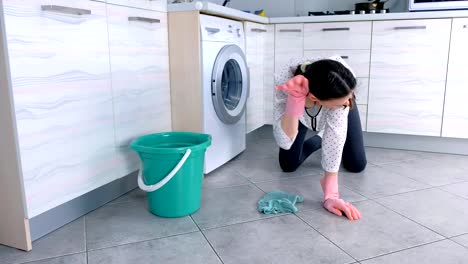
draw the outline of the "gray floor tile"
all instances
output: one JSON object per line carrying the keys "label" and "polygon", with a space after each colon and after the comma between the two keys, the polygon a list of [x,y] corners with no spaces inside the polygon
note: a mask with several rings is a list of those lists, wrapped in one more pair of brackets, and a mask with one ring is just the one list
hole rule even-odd
{"label": "gray floor tile", "polygon": [[203,183],[203,188],[215,188],[235,186],[250,184],[250,182],[244,177],[229,163],[219,168],[204,176]]}
{"label": "gray floor tile", "polygon": [[85,232],[84,219],[81,218],[37,240],[33,244],[33,251],[27,252],[3,246],[0,246],[0,263],[5,264],[30,262],[50,258],[76,253],[85,252]]}
{"label": "gray floor tile", "polygon": [[367,161],[372,164],[379,165],[389,163],[397,162],[409,160],[420,159],[421,157],[416,152],[401,150],[387,149],[366,147],[366,153]]}
{"label": "gray floor tile", "polygon": [[344,217],[339,217],[330,213],[324,209],[303,211],[297,214],[322,234],[358,260],[365,259],[407,248],[442,239],[443,237],[395,213],[372,201],[363,201],[354,204],[361,213],[362,219],[355,221],[351,221]]}
{"label": "gray floor tile", "polygon": [[258,182],[269,181],[277,179],[287,179],[293,177],[309,175],[318,174],[324,174],[320,167],[312,168],[305,166],[301,166],[298,170],[294,172],[288,173],[283,172],[280,167],[278,161],[278,157],[273,159],[249,160],[239,160],[233,161],[233,164],[232,164],[239,173],[253,182]]}
{"label": "gray floor tile", "polygon": [[296,264],[307,263],[352,263],[354,260],[315,231],[294,215],[284,215],[278,217],[270,218],[252,222],[213,229],[204,232],[206,236],[225,264],[234,264],[268,263],[275,264],[292,263]]}
{"label": "gray floor tile", "polygon": [[88,256],[89,264],[105,264],[109,263],[116,264],[141,263],[153,263],[176,264],[184,263],[203,264],[214,264],[221,263],[213,250],[200,232],[188,234],[131,244],[88,252]]}
{"label": "gray floor tile", "polygon": [[421,183],[409,178],[380,167],[372,166],[368,166],[362,173],[355,173],[341,172],[339,182],[343,185],[369,198],[374,198],[422,189],[432,187],[428,185]]}
{"label": "gray floor tile", "polygon": [[392,264],[396,263],[403,264],[426,263],[460,264],[464,264],[467,263],[468,257],[468,249],[465,248],[449,240],[445,240],[398,252],[361,262],[363,264]]}
{"label": "gray floor tile", "polygon": [[248,146],[254,143],[256,143],[260,141],[267,141],[274,142],[273,131],[273,127],[270,125],[266,125],[264,126],[259,128],[251,132],[246,135],[247,145]]}
{"label": "gray floor tile", "polygon": [[444,190],[451,193],[455,194],[462,197],[466,199],[468,199],[468,182],[463,182],[465,183],[460,183],[452,184],[440,187],[440,189]]}
{"label": "gray floor tile", "polygon": [[447,237],[468,233],[468,200],[462,198],[438,189],[428,189],[419,191],[381,198],[376,201],[409,218]]}
{"label": "gray floor tile", "polygon": [[[304,203],[298,203],[297,206],[299,210],[321,208],[323,199],[323,192],[320,185],[320,179],[323,175],[309,175],[311,176],[297,177],[289,179],[278,180],[267,182],[257,183],[256,185],[264,191],[269,192],[277,190],[288,192],[294,194],[300,195],[304,197]],[[366,200],[366,198],[354,192],[343,186],[340,186],[340,195],[345,201],[352,202]]]}
{"label": "gray floor tile", "polygon": [[274,141],[270,140],[259,140],[247,146],[246,150],[235,158],[235,160],[252,160],[272,158],[277,158],[278,156],[279,148]]}
{"label": "gray floor tile", "polygon": [[452,238],[451,239],[456,242],[466,247],[467,249],[468,247],[468,234],[464,234],[466,235],[463,235]]}
{"label": "gray floor tile", "polygon": [[191,232],[198,230],[195,224],[190,217],[176,218],[162,218],[151,214],[146,208],[146,202],[138,203],[120,203],[107,205],[93,212],[86,216],[86,235],[88,249],[97,249],[158,238]]}
{"label": "gray floor tile", "polygon": [[61,257],[54,258],[37,261],[31,262],[26,263],[28,264],[87,264],[87,262],[86,253],[81,253],[79,254],[69,255]]}
{"label": "gray floor tile", "polygon": [[137,188],[120,197],[110,202],[109,204],[121,203],[128,202],[145,202],[147,198],[147,193],[138,188]]}
{"label": "gray floor tile", "polygon": [[439,186],[454,183],[468,181],[468,170],[464,169],[465,168],[451,166],[431,159],[422,159],[418,160],[414,160],[383,165],[381,167],[399,174],[433,186]]}
{"label": "gray floor tile", "polygon": [[240,186],[212,189],[203,189],[201,209],[191,216],[201,229],[211,228],[249,221],[267,217],[267,215],[262,214],[257,211],[256,204],[264,193],[256,187],[252,185],[243,185],[245,186]]}
{"label": "gray floor tile", "polygon": [[450,154],[434,153],[421,152],[417,155],[426,159],[430,159],[436,162],[442,163],[448,165],[446,166],[461,167],[466,167],[466,164],[468,164],[468,155],[454,155]]}

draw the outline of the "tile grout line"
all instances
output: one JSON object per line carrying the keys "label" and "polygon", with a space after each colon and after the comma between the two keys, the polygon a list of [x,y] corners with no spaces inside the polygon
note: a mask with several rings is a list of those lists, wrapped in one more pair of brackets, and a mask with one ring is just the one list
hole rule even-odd
{"label": "tile grout line", "polygon": [[89,262],[88,256],[87,239],[87,230],[86,219],[86,215],[83,216],[84,226],[84,236],[85,250],[86,264],[90,263]]}
{"label": "tile grout line", "polygon": [[[315,228],[312,226],[298,215],[296,214],[292,214],[294,215],[300,220],[315,231],[320,235],[323,237],[338,248],[343,252],[354,260],[355,261],[351,263],[358,261],[356,258],[346,251],[339,246],[330,239],[323,234]],[[318,210],[320,209],[316,209],[314,210]]]}
{"label": "tile grout line", "polygon": [[62,255],[58,256],[54,256],[43,258],[38,259],[25,262],[16,263],[19,264],[27,264],[32,263],[45,261],[54,259],[59,258],[61,258],[76,255],[82,254],[86,254],[88,252],[77,252],[73,253],[69,253]]}
{"label": "tile grout line", "polygon": [[83,216],[84,226],[84,238],[85,248],[85,252],[89,251],[86,249],[88,249],[87,246],[87,230],[86,219],[86,215]]}
{"label": "tile grout line", "polygon": [[366,261],[377,258],[393,254],[404,251],[420,247],[447,240],[449,240],[448,238],[445,238],[441,239],[425,243],[424,243],[406,248],[405,249],[401,249],[394,251],[382,254],[372,257],[360,260],[358,261]]}
{"label": "tile grout line", "polygon": [[144,242],[154,241],[162,239],[174,237],[184,235],[186,235],[198,232],[198,230],[196,231],[185,232],[183,233],[170,235],[168,236],[152,238],[153,239],[146,239],[138,241],[130,242],[116,245],[110,246],[106,246],[101,248],[91,249],[87,249],[89,250],[86,252],[90,252],[104,250],[108,249],[113,248],[124,246],[141,243]]}
{"label": "tile grout line", "polygon": [[218,226],[202,229],[200,230],[205,231],[213,230],[215,229],[228,227],[238,225],[254,222],[259,221],[270,219],[284,216],[292,214],[290,213],[283,213],[275,215],[270,215],[257,219],[250,220],[241,222],[233,223],[225,225]]}
{"label": "tile grout line", "polygon": [[219,261],[223,264],[224,264],[223,260],[222,259],[211,243],[206,236],[199,226],[193,218],[191,214],[190,217],[195,225],[196,225],[199,231],[203,236],[208,244],[216,255]]}

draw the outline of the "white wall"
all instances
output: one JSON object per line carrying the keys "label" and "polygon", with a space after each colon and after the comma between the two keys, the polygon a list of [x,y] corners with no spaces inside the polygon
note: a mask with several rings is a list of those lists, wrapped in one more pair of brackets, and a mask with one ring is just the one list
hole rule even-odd
{"label": "white wall", "polygon": [[[350,10],[354,10],[354,4],[360,2],[365,2],[368,0],[256,0],[258,1],[250,0],[232,0],[229,4],[230,7],[242,10],[247,10],[251,11],[263,9],[265,10],[268,17],[301,16],[307,16],[309,11],[331,11]],[[388,0],[385,7],[390,9],[391,12],[403,12],[407,11],[407,0]],[[221,5],[225,0],[207,0]]]}

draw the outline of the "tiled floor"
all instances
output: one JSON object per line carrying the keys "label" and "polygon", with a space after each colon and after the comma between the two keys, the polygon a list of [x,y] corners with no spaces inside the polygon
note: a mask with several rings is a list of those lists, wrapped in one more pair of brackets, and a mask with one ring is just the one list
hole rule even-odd
{"label": "tiled floor", "polygon": [[[369,164],[365,172],[357,174],[342,172],[340,176],[340,191],[343,198],[354,203],[363,215],[360,221],[349,221],[326,212],[321,206],[322,193],[318,181],[321,176],[319,153],[312,155],[300,169],[293,173],[281,173],[277,160],[277,148],[271,136],[271,127],[265,127],[248,136],[248,149],[234,160],[205,177],[201,210],[191,216],[177,219],[166,219],[151,215],[146,208],[145,194],[136,190],[106,205],[35,242],[31,253],[26,253],[6,247],[0,247],[0,264],[21,263],[41,264],[154,263],[198,263],[203,264],[230,263],[360,263],[365,264],[388,263],[468,263],[468,157],[462,156],[369,148],[367,152]],[[259,214],[256,210],[256,202],[264,193],[277,189],[300,194],[306,198],[298,213],[269,216]]]}

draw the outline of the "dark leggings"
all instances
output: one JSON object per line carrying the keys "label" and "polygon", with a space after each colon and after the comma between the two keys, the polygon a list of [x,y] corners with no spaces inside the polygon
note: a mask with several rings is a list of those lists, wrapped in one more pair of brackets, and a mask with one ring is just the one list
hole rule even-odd
{"label": "dark leggings", "polygon": [[[354,106],[349,112],[348,117],[348,125],[346,141],[343,149],[342,162],[345,169],[351,172],[360,172],[364,170],[367,163],[363,141],[363,137],[361,123],[356,103]],[[279,155],[279,162],[281,167],[284,172],[293,172],[314,152],[321,148],[322,140],[318,135],[305,139],[308,130],[309,129],[300,122],[299,123],[298,134],[294,142],[289,150],[287,150],[280,148]]]}

